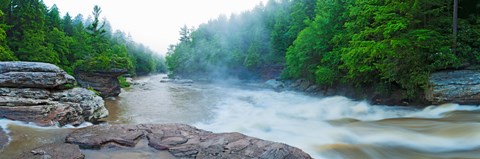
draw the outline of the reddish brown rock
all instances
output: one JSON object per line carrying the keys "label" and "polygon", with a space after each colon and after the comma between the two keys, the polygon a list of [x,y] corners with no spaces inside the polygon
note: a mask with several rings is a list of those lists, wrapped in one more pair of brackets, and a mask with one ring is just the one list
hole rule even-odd
{"label": "reddish brown rock", "polygon": [[17,158],[19,159],[84,159],[84,155],[82,154],[78,145],[62,143],[56,143],[52,144],[49,144],[41,146],[30,151],[22,154]]}
{"label": "reddish brown rock", "polygon": [[268,141],[248,136],[238,133],[214,133],[183,124],[150,124],[148,125],[98,125],[76,130],[67,136],[66,142],[80,145],[83,148],[92,148],[101,149],[112,144],[121,146],[134,147],[139,140],[148,139],[148,145],[158,150],[167,150],[174,156],[178,158],[196,158],[200,159],[221,158],[263,158],[267,159],[302,158],[308,159],[312,157],[299,149],[285,144]]}
{"label": "reddish brown rock", "polygon": [[116,144],[121,146],[134,147],[136,144],[138,139],[142,137],[146,133],[142,130],[139,130],[136,126],[122,125],[107,125],[105,126],[93,126],[77,130],[73,132],[66,137],[66,142],[76,144],[82,148],[89,149],[101,149],[104,145],[111,144]]}

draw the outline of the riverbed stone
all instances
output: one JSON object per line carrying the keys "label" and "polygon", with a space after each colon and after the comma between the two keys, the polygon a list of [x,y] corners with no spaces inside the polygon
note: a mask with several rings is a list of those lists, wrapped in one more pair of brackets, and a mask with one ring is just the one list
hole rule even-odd
{"label": "riverbed stone", "polygon": [[431,74],[429,80],[429,86],[426,92],[426,99],[434,104],[440,104],[452,102],[462,104],[480,104],[480,71],[476,70],[449,70],[433,73]]}
{"label": "riverbed stone", "polygon": [[49,144],[38,147],[30,151],[26,152],[25,152],[18,157],[16,158],[21,159],[84,159],[84,155],[82,154],[78,145],[63,143],[52,143],[54,144]]}
{"label": "riverbed stone", "polygon": [[134,147],[139,140],[148,140],[148,145],[160,151],[167,151],[177,158],[196,158],[200,159],[221,158],[264,158],[269,159],[298,158],[307,159],[311,158],[308,154],[297,148],[285,144],[268,141],[244,135],[240,133],[214,133],[183,124],[143,124],[139,125],[97,125],[75,130],[66,137],[66,142],[79,145],[83,148],[103,149],[108,145],[114,144],[129,147]]}
{"label": "riverbed stone", "polygon": [[58,67],[52,64],[36,62],[0,62],[0,87],[28,88],[69,88],[65,85],[73,85],[75,81],[73,80],[74,78]]}
{"label": "riverbed stone", "polygon": [[75,76],[79,85],[82,87],[87,88],[91,88],[95,90],[103,97],[114,97],[118,96],[121,92],[121,89],[120,84],[117,78],[123,74],[127,73],[128,71],[129,70],[121,69],[114,69],[110,70],[96,71],[91,71],[75,70]]}

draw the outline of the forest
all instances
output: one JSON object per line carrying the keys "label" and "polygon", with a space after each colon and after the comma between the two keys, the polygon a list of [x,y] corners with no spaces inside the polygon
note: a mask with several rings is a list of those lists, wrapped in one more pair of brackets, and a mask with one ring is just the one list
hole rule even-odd
{"label": "forest", "polygon": [[265,4],[260,4],[253,9],[239,14],[223,15],[195,28],[184,27],[180,29],[180,42],[170,47],[165,59],[169,70],[173,75],[192,78],[199,77],[219,77],[223,75],[241,78],[271,78],[276,71],[282,79],[307,79],[326,89],[342,85],[349,85],[356,88],[370,88],[377,92],[384,93],[400,90],[405,97],[414,98],[423,92],[426,87],[430,73],[447,69],[476,68],[480,62],[480,3],[476,0],[461,0],[458,5],[457,29],[453,29],[454,0],[408,0],[404,1],[388,0],[270,0]]}
{"label": "forest", "polygon": [[164,62],[164,58],[143,45],[132,40],[131,36],[124,32],[119,30],[113,31],[111,26],[107,19],[101,17],[102,9],[98,6],[93,7],[92,14],[86,18],[80,14],[73,17],[67,12],[63,17],[60,14],[60,9],[55,5],[49,8],[44,3],[42,0],[5,0],[0,2],[0,61],[31,61],[52,63],[59,66],[71,75],[77,69],[81,69],[85,71],[106,70],[113,69],[128,69],[130,74],[135,75],[144,75],[150,73],[167,71]]}

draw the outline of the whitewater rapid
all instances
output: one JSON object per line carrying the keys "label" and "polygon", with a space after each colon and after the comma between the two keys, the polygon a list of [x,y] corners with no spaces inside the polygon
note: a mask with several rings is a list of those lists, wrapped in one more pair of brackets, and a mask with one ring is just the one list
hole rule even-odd
{"label": "whitewater rapid", "polygon": [[[217,132],[239,132],[264,139],[286,143],[301,148],[316,158],[344,158],[349,156],[333,155],[329,151],[328,155],[323,155],[324,151],[345,147],[362,145],[371,146],[410,149],[434,158],[441,157],[435,155],[448,152],[476,150],[480,147],[480,127],[479,118],[475,118],[459,123],[454,119],[448,119],[449,115],[463,111],[476,112],[480,110],[479,106],[467,106],[455,104],[447,104],[439,106],[432,106],[422,109],[405,107],[383,106],[373,106],[364,101],[356,101],[340,96],[323,98],[307,96],[301,93],[293,92],[276,92],[268,89],[258,90],[250,90],[223,87],[218,89],[225,92],[222,99],[215,104],[215,118],[208,122],[195,124],[200,128]],[[366,155],[373,158],[388,158],[393,157],[388,154],[383,154]],[[367,153],[373,150],[363,150]]]}

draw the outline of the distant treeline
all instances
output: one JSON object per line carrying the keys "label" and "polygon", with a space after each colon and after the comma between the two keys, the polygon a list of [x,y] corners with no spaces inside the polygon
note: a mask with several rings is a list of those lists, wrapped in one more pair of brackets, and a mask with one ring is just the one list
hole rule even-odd
{"label": "distant treeline", "polygon": [[288,79],[307,79],[315,82],[324,88],[334,87],[340,85],[349,85],[387,93],[393,90],[402,90],[405,96],[410,98],[419,95],[427,86],[428,76],[433,71],[478,65],[480,61],[480,3],[476,0],[461,0],[459,8],[458,31],[458,39],[453,36],[452,21],[454,4],[452,0],[275,0],[270,0],[265,5],[261,4],[252,10],[237,15],[221,16],[195,29],[181,28],[181,43],[171,46],[166,58],[167,65],[172,74],[187,76],[211,75],[224,73],[230,76],[254,75],[259,76],[271,67],[285,66],[281,77]]}
{"label": "distant treeline", "polygon": [[0,2],[0,61],[6,61],[15,60],[45,62],[55,64],[72,74],[75,69],[80,69],[88,71],[97,70],[122,69],[128,69],[131,74],[145,74],[166,71],[163,57],[154,53],[154,52],[144,45],[134,42],[131,37],[124,32],[118,30],[114,32],[106,19],[100,19],[101,8],[97,6],[93,7],[92,17],[86,19],[80,14],[73,18],[68,13],[61,18],[59,10],[55,5],[50,8],[46,7],[42,0],[5,0]]}

